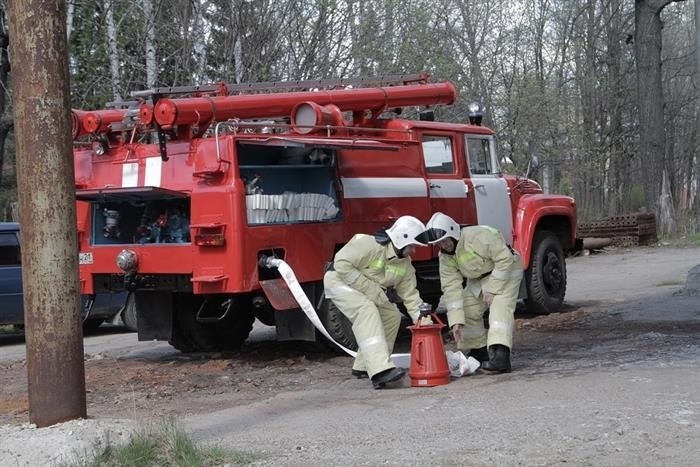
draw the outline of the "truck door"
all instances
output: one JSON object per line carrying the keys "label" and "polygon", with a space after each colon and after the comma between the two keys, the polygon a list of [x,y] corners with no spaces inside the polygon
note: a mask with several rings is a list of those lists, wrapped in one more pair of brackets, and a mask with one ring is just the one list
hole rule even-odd
{"label": "truck door", "polygon": [[421,139],[423,156],[430,200],[431,215],[435,212],[442,212],[448,215],[461,224],[473,224],[475,220],[475,209],[473,197],[468,196],[469,188],[463,176],[463,169],[457,161],[455,154],[460,153],[456,145],[460,143],[451,135],[425,134]]}
{"label": "truck door", "polygon": [[512,244],[512,209],[507,184],[501,172],[495,149],[495,143],[492,136],[470,135],[465,135],[465,144],[467,149],[469,169],[474,188],[478,224],[488,225],[498,229],[502,234],[507,243]]}
{"label": "truck door", "polygon": [[23,300],[21,263],[19,239],[17,231],[2,231],[0,234],[0,324],[23,324]]}

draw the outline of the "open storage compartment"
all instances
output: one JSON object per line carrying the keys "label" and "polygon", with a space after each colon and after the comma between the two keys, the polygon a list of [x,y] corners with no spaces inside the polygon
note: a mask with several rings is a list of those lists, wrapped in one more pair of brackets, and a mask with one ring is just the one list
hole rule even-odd
{"label": "open storage compartment", "polygon": [[116,188],[79,190],[76,194],[76,199],[90,202],[92,222],[91,241],[92,245],[182,243],[190,243],[190,198],[187,193],[155,187],[139,187],[135,188]]}
{"label": "open storage compartment", "polygon": [[340,212],[334,180],[335,180],[336,149],[332,148],[306,144],[292,140],[274,140],[263,143],[258,141],[239,141],[237,146],[239,174],[246,186],[246,212],[249,225],[259,224],[332,221],[339,218]]}

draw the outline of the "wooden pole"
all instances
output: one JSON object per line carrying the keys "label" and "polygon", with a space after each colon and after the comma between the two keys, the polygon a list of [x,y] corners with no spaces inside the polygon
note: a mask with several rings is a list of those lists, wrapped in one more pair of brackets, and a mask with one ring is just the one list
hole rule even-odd
{"label": "wooden pole", "polygon": [[85,379],[78,276],[76,221],[66,30],[66,3],[59,0],[10,0],[9,5],[13,101],[17,155],[19,211],[21,231],[28,379],[29,416],[31,422],[41,427],[86,416]]}

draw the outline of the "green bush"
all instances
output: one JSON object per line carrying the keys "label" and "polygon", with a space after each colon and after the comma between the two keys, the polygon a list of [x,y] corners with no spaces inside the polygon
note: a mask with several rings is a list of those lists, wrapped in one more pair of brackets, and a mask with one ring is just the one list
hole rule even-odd
{"label": "green bush", "polygon": [[640,210],[645,204],[645,195],[644,188],[640,185],[635,184],[631,186],[630,191],[630,205],[632,212],[636,212]]}

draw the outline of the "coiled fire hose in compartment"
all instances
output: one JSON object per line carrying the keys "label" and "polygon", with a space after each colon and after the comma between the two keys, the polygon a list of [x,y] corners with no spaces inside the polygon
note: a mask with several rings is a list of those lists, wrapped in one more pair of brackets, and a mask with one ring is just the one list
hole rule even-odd
{"label": "coiled fire hose in compartment", "polygon": [[280,259],[263,255],[260,259],[260,265],[269,268],[277,268],[282,278],[287,285],[290,291],[303,311],[312,323],[323,335],[349,355],[355,357],[357,353],[341,345],[332,338],[327,331],[320,320],[315,310],[298,281],[292,269],[287,263]]}

